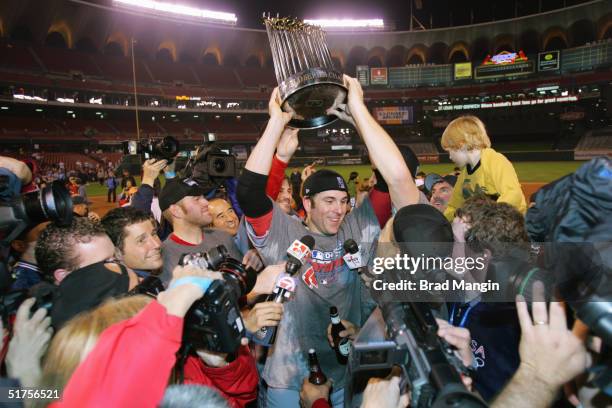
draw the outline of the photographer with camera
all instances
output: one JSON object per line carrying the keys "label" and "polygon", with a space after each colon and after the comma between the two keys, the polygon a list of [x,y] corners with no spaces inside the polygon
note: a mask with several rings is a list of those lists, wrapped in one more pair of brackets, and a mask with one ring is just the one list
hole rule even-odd
{"label": "photographer with camera", "polygon": [[59,327],[75,315],[98,305],[107,298],[125,294],[138,284],[138,277],[133,271],[114,261],[115,247],[103,228],[99,223],[94,223],[87,219],[76,217],[68,226],[62,227],[52,223],[43,230],[37,242],[35,252],[38,264],[49,281],[53,281],[56,286],[51,316],[53,327]]}
{"label": "photographer with camera", "polygon": [[[263,134],[248,160],[239,182],[237,194],[241,207],[247,218],[250,237],[266,263],[277,263],[285,255],[278,250],[287,247],[298,237],[310,234],[315,238],[316,246],[311,259],[303,269],[292,301],[287,303],[275,344],[270,351],[263,374],[267,386],[267,406],[297,406],[299,399],[299,389],[306,372],[306,350],[314,347],[321,356],[322,370],[333,379],[336,388],[332,395],[334,406],[342,405],[346,367],[336,362],[335,351],[328,345],[326,333],[329,322],[329,307],[336,305],[344,319],[360,325],[369,313],[368,300],[362,289],[359,276],[344,263],[342,244],[348,238],[353,238],[361,244],[366,264],[372,255],[370,246],[379,232],[379,224],[370,202],[367,198],[359,208],[346,215],[348,198],[346,182],[339,174],[328,170],[321,170],[311,175],[303,185],[304,201],[307,217],[304,224],[290,217],[266,196],[266,186],[275,150],[283,133],[297,132],[286,128],[293,114],[283,112],[278,101],[278,89],[274,90],[269,103],[270,119]],[[392,200],[397,208],[419,201],[418,191],[399,151],[391,139],[372,117],[363,102],[363,93],[358,82],[352,78],[344,77],[349,90],[348,104],[358,129],[368,148],[373,161],[387,182]]]}
{"label": "photographer with camera", "polygon": [[[221,274],[189,266],[175,268],[169,289],[159,294],[157,300],[148,300],[143,297],[133,297],[111,302],[72,321],[58,334],[58,338],[64,336],[63,332],[75,332],[80,325],[84,327],[80,330],[91,334],[85,340],[95,342],[93,349],[79,347],[81,365],[68,374],[70,379],[65,387],[62,400],[57,406],[90,406],[100,404],[111,406],[156,406],[161,400],[176,362],[176,354],[183,342],[184,319],[194,303],[200,299],[214,281],[221,278]],[[202,358],[191,356],[185,366],[185,381],[215,387],[235,407],[241,407],[256,397],[257,374],[254,363],[246,348],[242,347],[233,361],[228,362],[221,356],[208,353],[202,355],[211,366],[202,364],[194,369],[191,358]],[[133,317],[117,323],[113,311],[126,310],[119,304],[140,303],[129,308]],[[67,346],[54,340],[49,358],[56,360]],[[94,331],[94,322],[100,322],[105,329],[102,333]]]}

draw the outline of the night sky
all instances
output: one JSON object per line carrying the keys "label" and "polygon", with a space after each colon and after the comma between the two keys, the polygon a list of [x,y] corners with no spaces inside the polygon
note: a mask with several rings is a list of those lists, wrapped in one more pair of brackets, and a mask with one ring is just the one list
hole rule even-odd
{"label": "night sky", "polygon": [[397,30],[405,30],[409,28],[410,5],[412,1],[415,17],[427,28],[435,28],[513,18],[515,13],[519,16],[545,11],[586,2],[586,0],[420,0],[269,0],[264,1],[252,0],[174,0],[175,3],[193,5],[198,7],[237,13],[239,27],[261,28],[261,15],[264,11],[302,18],[383,18],[386,22],[391,22]]}

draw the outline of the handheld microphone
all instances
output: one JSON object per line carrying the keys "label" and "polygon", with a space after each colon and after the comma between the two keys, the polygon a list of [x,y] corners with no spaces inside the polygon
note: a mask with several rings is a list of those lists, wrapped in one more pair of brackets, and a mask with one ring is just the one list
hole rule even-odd
{"label": "handheld microphone", "polygon": [[350,269],[358,269],[358,272],[361,273],[361,268],[363,267],[361,253],[358,244],[354,240],[349,238],[344,242],[343,247],[346,253],[343,257],[344,261]]}
{"label": "handheld microphone", "polygon": [[[289,300],[296,287],[296,282],[292,276],[298,272],[310,255],[314,246],[315,240],[311,235],[306,235],[299,240],[295,240],[290,246],[287,251],[287,255],[288,259],[286,264],[285,273],[280,275],[278,279],[274,290],[267,300],[277,303],[283,303]],[[270,346],[275,343],[278,326],[261,327],[254,335],[253,342],[266,346]]]}
{"label": "handheld microphone", "polygon": [[293,275],[298,272],[310,255],[315,243],[315,241],[313,237],[309,235],[305,235],[299,240],[294,241],[287,250],[286,274]]}

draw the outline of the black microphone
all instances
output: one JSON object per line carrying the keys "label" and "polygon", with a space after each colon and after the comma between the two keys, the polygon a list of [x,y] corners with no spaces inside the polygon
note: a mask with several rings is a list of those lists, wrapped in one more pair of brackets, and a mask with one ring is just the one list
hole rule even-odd
{"label": "black microphone", "polygon": [[346,253],[343,257],[344,261],[350,269],[357,269],[358,273],[360,273],[363,266],[362,259],[359,247],[357,243],[353,239],[349,238],[343,243],[343,248]]}
{"label": "black microphone", "polygon": [[306,259],[310,256],[311,252],[315,245],[315,241],[313,237],[309,235],[305,235],[300,240],[296,240],[291,244],[287,250],[287,260],[285,272],[291,276],[298,272],[303,265]]}
{"label": "black microphone", "polygon": [[[315,243],[314,237],[306,235],[299,240],[294,241],[287,250],[287,255],[288,259],[286,265],[285,272],[278,277],[274,291],[266,300],[278,303],[283,303],[287,301],[295,291],[297,285],[295,280],[292,276],[298,272],[310,255]],[[254,334],[253,340],[255,343],[267,346],[274,344],[276,338],[277,326],[263,327]]]}

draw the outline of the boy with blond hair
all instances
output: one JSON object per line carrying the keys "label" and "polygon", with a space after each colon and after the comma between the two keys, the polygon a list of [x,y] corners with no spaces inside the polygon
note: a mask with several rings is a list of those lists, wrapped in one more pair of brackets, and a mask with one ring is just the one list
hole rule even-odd
{"label": "boy with blond hair", "polygon": [[485,194],[499,202],[505,202],[515,207],[522,213],[526,213],[526,202],[516,173],[510,161],[502,154],[491,148],[491,143],[484,125],[480,119],[474,116],[462,116],[450,122],[442,135],[441,144],[444,149],[449,152],[450,158],[456,165],[462,169],[447,208],[444,214],[449,221],[453,220],[457,209],[462,207],[465,200],[475,194]]}

